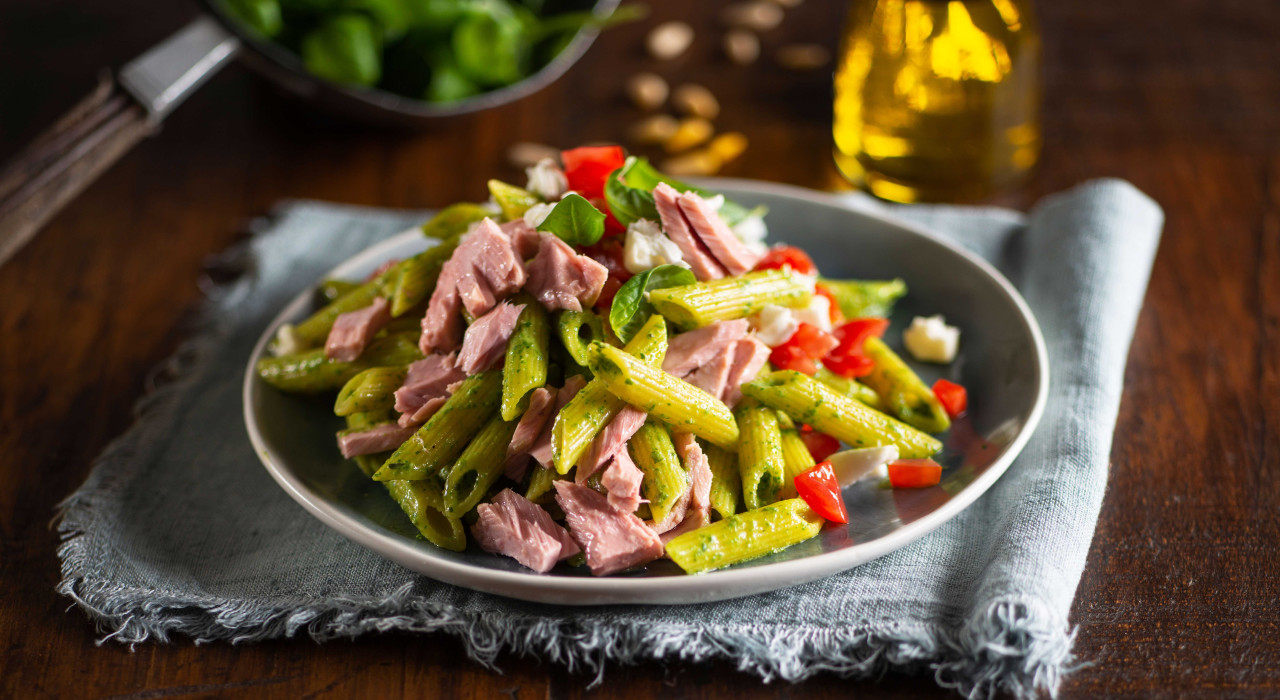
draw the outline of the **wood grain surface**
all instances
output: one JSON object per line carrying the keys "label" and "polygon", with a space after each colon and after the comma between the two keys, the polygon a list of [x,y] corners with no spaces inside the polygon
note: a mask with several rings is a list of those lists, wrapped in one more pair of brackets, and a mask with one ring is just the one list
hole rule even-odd
{"label": "wood grain surface", "polygon": [[[187,640],[127,648],[99,639],[86,617],[57,594],[56,535],[47,527],[56,503],[83,480],[96,453],[127,427],[148,373],[187,333],[207,258],[236,241],[245,222],[284,197],[309,197],[390,207],[430,207],[478,195],[491,175],[516,177],[503,153],[517,139],[565,145],[618,138],[637,114],[620,95],[621,78],[650,64],[641,51],[644,26],[610,31],[561,82],[522,102],[424,133],[377,132],[312,115],[236,65],[179,108],[160,133],[112,168],[0,272],[0,697],[351,697],[564,698],[947,697],[928,676],[857,683],[824,676],[799,685],[763,684],[728,664],[651,664],[611,670],[604,691],[588,693],[587,679],[535,661],[507,657],[500,676],[470,663],[451,638],[390,635],[319,645],[307,640],[195,647]],[[1020,207],[1093,176],[1125,177],[1160,202],[1169,218],[1129,360],[1106,502],[1072,615],[1082,667],[1063,687],[1063,697],[1280,697],[1280,196],[1280,13],[1272,0],[1075,0],[1039,4],[1046,41],[1045,154],[1034,179],[997,202]],[[729,65],[719,54],[718,4],[651,0],[653,21],[684,17],[699,30],[693,51],[659,72],[710,86],[725,104],[719,127],[746,132],[752,147],[725,173],[823,188],[836,184],[829,157],[830,75],[789,73],[774,66],[772,52],[789,41],[834,44],[844,2],[808,0],[764,38],[765,57],[751,70]],[[12,155],[93,87],[99,68],[120,65],[196,15],[192,5],[141,0],[0,0],[0,159]]]}

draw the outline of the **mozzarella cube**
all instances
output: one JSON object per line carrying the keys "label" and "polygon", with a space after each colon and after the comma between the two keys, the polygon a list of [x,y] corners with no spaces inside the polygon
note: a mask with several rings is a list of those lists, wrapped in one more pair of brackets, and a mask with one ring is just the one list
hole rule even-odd
{"label": "mozzarella cube", "polygon": [[558,200],[568,189],[568,182],[565,174],[552,158],[544,158],[526,169],[527,181],[526,189],[544,200],[551,201]]}
{"label": "mozzarella cube", "polygon": [[544,221],[554,208],[556,204],[550,203],[539,203],[533,205],[527,209],[523,216],[525,222],[535,229]]}
{"label": "mozzarella cube", "polygon": [[944,317],[939,315],[928,317],[915,317],[910,325],[903,333],[903,342],[909,353],[918,361],[945,364],[952,362],[957,352],[960,330],[945,323]]}
{"label": "mozzarella cube", "polygon": [[662,264],[674,264],[689,267],[683,260],[680,248],[663,233],[659,224],[648,219],[640,219],[630,224],[627,229],[625,242],[624,265],[629,272],[637,274]]}
{"label": "mozzarella cube", "polygon": [[767,226],[760,215],[751,215],[744,218],[732,227],[733,233],[742,241],[753,249],[764,246],[764,242],[768,234]]}
{"label": "mozzarella cube", "polygon": [[295,327],[291,324],[284,324],[278,329],[272,351],[275,356],[280,356],[294,354],[303,351],[305,348],[296,334]]}
{"label": "mozzarella cube", "polygon": [[830,302],[828,298],[822,295],[814,294],[809,305],[805,308],[793,310],[793,314],[798,323],[807,323],[829,333],[832,329],[830,317]]}
{"label": "mozzarella cube", "polygon": [[799,327],[799,323],[791,309],[769,303],[749,319],[757,338],[766,345],[772,348],[781,345],[791,338]]}
{"label": "mozzarella cube", "polygon": [[899,449],[893,445],[845,450],[834,453],[828,457],[840,487],[846,487],[864,478],[871,476],[887,478],[887,464],[899,459]]}

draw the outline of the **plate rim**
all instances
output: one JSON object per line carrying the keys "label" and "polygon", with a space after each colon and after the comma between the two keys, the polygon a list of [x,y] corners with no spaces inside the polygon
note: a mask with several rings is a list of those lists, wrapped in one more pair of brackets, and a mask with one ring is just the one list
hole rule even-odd
{"label": "plate rim", "polygon": [[[1006,451],[981,474],[936,509],[878,538],[838,550],[793,560],[739,569],[731,568],[688,576],[614,578],[549,576],[543,574],[483,568],[439,558],[401,536],[369,526],[344,513],[307,488],[291,470],[276,464],[254,418],[253,391],[259,382],[254,367],[277,329],[310,302],[310,287],[297,294],[267,325],[248,358],[241,391],[243,419],[256,455],[276,483],[306,511],[343,536],[421,574],[454,585],[526,601],[574,605],[637,604],[691,604],[735,598],[797,585],[838,573],[880,557],[920,539],[968,508],[1006,472],[1039,426],[1048,396],[1050,369],[1047,348],[1037,320],[1019,291],[988,261],[924,228],[882,213],[846,206],[834,194],[786,184],[734,178],[703,178],[698,183],[714,188],[792,198],[877,220],[962,257],[991,278],[1019,312],[1020,320],[1032,339],[1036,358],[1036,397],[1027,420]],[[392,236],[331,267],[327,274],[395,250],[418,233],[415,228]]]}

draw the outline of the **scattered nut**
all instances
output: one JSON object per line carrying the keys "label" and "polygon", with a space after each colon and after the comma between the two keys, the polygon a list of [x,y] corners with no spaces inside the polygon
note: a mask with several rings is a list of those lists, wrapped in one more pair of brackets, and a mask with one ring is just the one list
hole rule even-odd
{"label": "scattered nut", "polygon": [[748,30],[734,29],[726,33],[723,42],[724,51],[731,61],[739,65],[749,65],[758,59],[760,52],[760,42],[756,35]]}
{"label": "scattered nut", "polygon": [[717,136],[708,144],[705,150],[709,151],[717,157],[723,164],[731,162],[740,156],[746,149],[748,145],[748,138],[740,132],[729,132]]}
{"label": "scattered nut", "polygon": [[667,82],[655,73],[643,72],[634,75],[627,81],[626,90],[633,103],[642,110],[649,111],[656,109],[662,105],[668,97],[669,89]]}
{"label": "scattered nut", "polygon": [[771,0],[776,4],[781,7],[789,9],[797,7],[802,4],[803,0]]}
{"label": "scattered nut", "polygon": [[637,144],[646,145],[655,145],[665,143],[675,135],[679,127],[679,122],[672,116],[665,114],[656,114],[641,120],[633,125],[629,131],[630,139]]}
{"label": "scattered nut", "polygon": [[507,156],[511,165],[518,169],[529,168],[545,158],[550,158],[557,161],[560,153],[559,149],[543,144],[528,142],[517,142],[508,149]]}
{"label": "scattered nut", "polygon": [[678,153],[703,144],[714,135],[714,127],[707,119],[692,117],[680,121],[677,130],[664,144],[664,149],[669,153]]}
{"label": "scattered nut", "polygon": [[647,37],[647,48],[652,56],[660,60],[671,60],[682,54],[691,44],[694,38],[694,30],[688,23],[677,21],[671,21],[656,26]]}
{"label": "scattered nut", "polygon": [[675,89],[672,95],[672,105],[679,112],[688,116],[700,117],[709,120],[715,119],[721,110],[717,99],[706,87],[695,84],[684,84]]}
{"label": "scattered nut", "polygon": [[764,32],[774,28],[780,24],[784,16],[783,10],[777,5],[767,0],[752,0],[727,6],[722,13],[722,20],[730,26],[747,28],[759,32]]}
{"label": "scattered nut", "polygon": [[705,149],[699,149],[686,154],[665,160],[661,165],[661,170],[665,173],[675,176],[700,176],[713,175],[718,172],[722,164],[721,160],[713,153]]}
{"label": "scattered nut", "polygon": [[776,54],[777,61],[781,66],[790,70],[801,71],[815,70],[821,68],[829,63],[831,59],[831,52],[824,46],[817,44],[794,44],[780,47]]}

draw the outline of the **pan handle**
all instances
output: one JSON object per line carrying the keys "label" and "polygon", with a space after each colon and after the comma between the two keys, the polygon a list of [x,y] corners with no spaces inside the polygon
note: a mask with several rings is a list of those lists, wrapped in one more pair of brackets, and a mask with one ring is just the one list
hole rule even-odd
{"label": "pan handle", "polygon": [[240,42],[211,19],[203,16],[125,66],[117,79],[107,72],[100,76],[96,89],[0,169],[0,266],[9,259],[38,232],[45,223],[142,139],[156,132],[164,116],[236,54]]}

